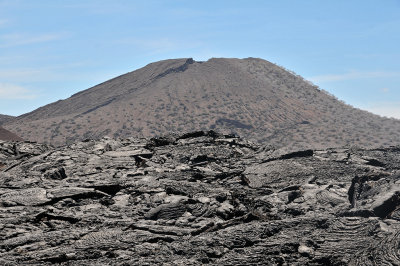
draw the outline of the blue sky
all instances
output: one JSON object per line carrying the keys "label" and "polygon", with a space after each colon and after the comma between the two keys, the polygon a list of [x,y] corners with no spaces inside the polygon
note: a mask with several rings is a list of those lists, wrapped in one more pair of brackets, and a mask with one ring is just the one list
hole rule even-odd
{"label": "blue sky", "polygon": [[299,74],[351,105],[383,115],[400,118],[400,0],[363,1],[351,0],[320,1],[306,0],[302,1],[288,0],[275,1],[241,0],[220,1],[152,0],[141,1],[127,0],[78,0],[0,0],[0,114],[19,115],[59,99],[64,99],[77,92],[116,76],[139,68],[151,62],[171,58],[192,57],[196,60],[206,60],[212,57],[259,57],[278,64]]}

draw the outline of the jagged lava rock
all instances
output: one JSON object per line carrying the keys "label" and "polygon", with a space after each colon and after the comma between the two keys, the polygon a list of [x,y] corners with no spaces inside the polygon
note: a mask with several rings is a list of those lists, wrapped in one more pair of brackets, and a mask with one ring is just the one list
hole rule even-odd
{"label": "jagged lava rock", "polygon": [[364,149],[354,148],[342,149],[285,151],[273,149],[246,141],[234,136],[201,131],[183,135],[174,135],[150,139],[112,139],[90,140],[56,148],[41,144],[0,142],[0,265],[156,265],[197,265],[201,264],[228,265],[399,265],[400,221],[399,179],[400,163],[400,148]]}

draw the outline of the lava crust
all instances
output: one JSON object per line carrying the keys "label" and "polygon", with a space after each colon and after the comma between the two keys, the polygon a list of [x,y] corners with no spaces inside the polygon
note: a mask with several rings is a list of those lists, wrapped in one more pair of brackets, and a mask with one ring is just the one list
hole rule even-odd
{"label": "lava crust", "polygon": [[27,142],[0,142],[0,265],[157,265],[197,265],[202,264],[231,265],[400,265],[400,148],[395,147],[376,149],[349,148],[321,150],[297,150],[290,152],[254,144],[234,136],[220,135],[214,132],[195,132],[190,134],[149,139],[113,139],[89,140],[58,148]]}

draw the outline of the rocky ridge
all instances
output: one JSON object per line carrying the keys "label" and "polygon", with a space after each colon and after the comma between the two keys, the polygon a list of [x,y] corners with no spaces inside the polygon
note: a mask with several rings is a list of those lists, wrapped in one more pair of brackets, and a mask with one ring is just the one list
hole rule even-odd
{"label": "rocky ridge", "polygon": [[50,265],[56,263],[64,265],[196,265],[209,263],[220,265],[400,265],[399,245],[400,241],[400,147],[369,149],[352,148],[317,150],[297,150],[290,153],[249,142],[231,135],[221,135],[211,131],[199,131],[188,134],[146,139],[113,139],[89,140],[57,148],[28,142],[0,142],[0,265]]}

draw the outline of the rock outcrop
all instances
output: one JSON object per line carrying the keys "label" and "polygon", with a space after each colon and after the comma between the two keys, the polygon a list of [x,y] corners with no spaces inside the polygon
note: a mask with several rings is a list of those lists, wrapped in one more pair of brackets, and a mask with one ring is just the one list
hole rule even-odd
{"label": "rock outcrop", "polygon": [[149,139],[114,139],[106,138],[96,141],[90,140],[56,148],[41,144],[0,142],[0,265],[48,265],[56,263],[67,265],[198,265],[202,264],[229,265],[400,265],[400,148],[364,149],[356,148],[317,150],[300,150],[288,152],[254,144],[233,136],[217,134],[211,131]]}

